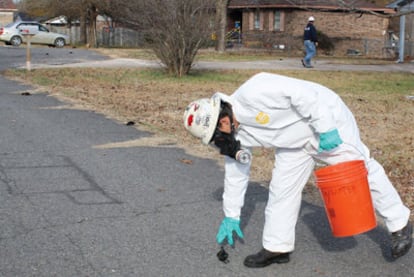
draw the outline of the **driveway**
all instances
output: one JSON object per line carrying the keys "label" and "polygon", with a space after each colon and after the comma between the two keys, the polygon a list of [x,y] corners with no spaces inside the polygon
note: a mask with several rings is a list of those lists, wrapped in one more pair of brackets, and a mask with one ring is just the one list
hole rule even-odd
{"label": "driveway", "polygon": [[[292,254],[290,263],[270,266],[262,269],[250,269],[243,266],[244,257],[260,250],[267,190],[261,184],[250,183],[241,220],[245,237],[244,241],[236,241],[235,248],[228,248],[230,263],[224,264],[215,257],[220,247],[215,242],[216,231],[222,218],[221,197],[223,190],[223,170],[215,161],[194,157],[171,145],[152,147],[113,147],[118,142],[133,141],[151,136],[121,122],[114,121],[94,112],[74,109],[69,105],[45,94],[24,94],[30,88],[0,76],[0,276],[10,277],[23,276],[158,276],[352,276],[414,276],[414,251],[394,262],[390,260],[388,235],[380,219],[376,228],[362,235],[344,238],[333,238],[320,197],[312,186],[305,188],[301,210],[296,230],[296,249]],[[33,65],[44,64],[48,66],[102,65],[110,59],[88,50],[42,48],[34,51]],[[24,51],[0,47],[1,68],[24,66]]]}

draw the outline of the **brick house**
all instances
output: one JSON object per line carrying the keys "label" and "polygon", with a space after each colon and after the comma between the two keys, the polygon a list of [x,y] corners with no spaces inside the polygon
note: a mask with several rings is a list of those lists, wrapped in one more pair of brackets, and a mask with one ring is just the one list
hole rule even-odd
{"label": "brick house", "polygon": [[12,0],[0,0],[0,26],[3,26],[9,23],[14,21],[14,17],[17,12],[17,10],[16,6]]}
{"label": "brick house", "polygon": [[[353,54],[358,54],[371,57],[385,57],[384,48],[389,39],[388,35],[389,19],[372,14],[372,12],[384,15],[395,13],[391,8],[379,7],[369,1],[309,0],[230,0],[228,7],[228,25],[231,29],[239,24],[241,28],[243,46],[251,48],[255,47],[260,48],[265,47],[273,49],[281,49],[293,54],[300,54],[303,50],[303,30],[310,15],[315,16],[315,26],[321,34],[320,38],[325,37],[325,47],[319,47],[319,54],[342,56]],[[347,3],[353,3],[353,7],[339,6],[338,2]],[[355,9],[359,12],[351,12]]]}

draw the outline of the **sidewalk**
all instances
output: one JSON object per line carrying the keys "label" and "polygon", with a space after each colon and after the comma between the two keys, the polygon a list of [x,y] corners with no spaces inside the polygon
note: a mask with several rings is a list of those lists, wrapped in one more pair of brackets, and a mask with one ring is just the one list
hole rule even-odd
{"label": "sidewalk", "polygon": [[[308,69],[303,67],[299,58],[282,58],[284,59],[270,60],[244,61],[238,62],[206,61],[201,61],[195,62],[193,68],[196,69],[252,69],[275,70],[310,70],[333,71],[367,71],[390,72],[405,72],[414,73],[414,62],[404,63],[396,63],[372,65],[356,64],[348,64],[336,63],[330,60],[318,59],[314,59],[314,68]],[[54,65],[44,64],[34,64],[32,68],[45,68],[68,67],[122,68],[137,68],[141,67],[156,68],[161,66],[160,62],[151,60],[120,58],[105,60],[70,63]]]}

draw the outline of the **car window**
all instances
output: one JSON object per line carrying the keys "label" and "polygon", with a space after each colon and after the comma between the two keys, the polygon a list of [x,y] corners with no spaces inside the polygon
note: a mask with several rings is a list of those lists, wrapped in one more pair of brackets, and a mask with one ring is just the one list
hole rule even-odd
{"label": "car window", "polygon": [[36,24],[30,23],[29,22],[27,23],[23,22],[25,23],[23,23],[16,25],[16,29],[20,27],[21,26],[36,26]]}
{"label": "car window", "polygon": [[22,23],[17,25],[16,24],[16,29],[18,29],[22,26],[31,25],[29,24]]}
{"label": "car window", "polygon": [[39,25],[39,30],[45,32],[49,32],[49,30],[43,26],[41,25]]}

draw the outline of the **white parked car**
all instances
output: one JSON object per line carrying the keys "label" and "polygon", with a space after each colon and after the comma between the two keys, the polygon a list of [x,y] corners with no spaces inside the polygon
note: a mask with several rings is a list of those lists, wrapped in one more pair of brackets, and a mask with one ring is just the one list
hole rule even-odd
{"label": "white parked car", "polygon": [[38,27],[38,33],[31,38],[31,43],[36,44],[44,44],[57,47],[63,47],[69,42],[69,38],[67,35],[51,32],[47,28],[41,24],[37,22],[29,21],[20,21],[11,23],[1,28],[0,29],[0,41],[4,41],[6,45],[20,46],[21,44],[26,42],[26,37],[20,33],[20,28],[25,25],[36,26]]}

